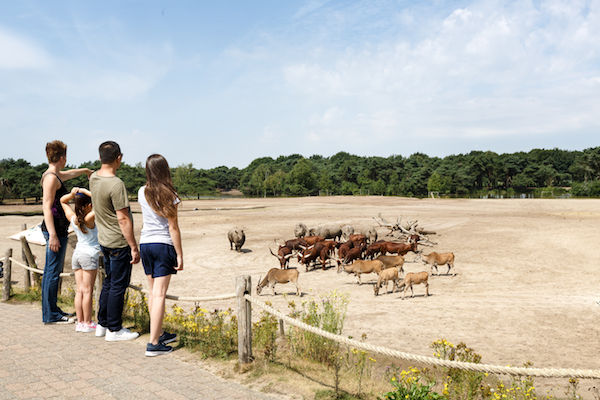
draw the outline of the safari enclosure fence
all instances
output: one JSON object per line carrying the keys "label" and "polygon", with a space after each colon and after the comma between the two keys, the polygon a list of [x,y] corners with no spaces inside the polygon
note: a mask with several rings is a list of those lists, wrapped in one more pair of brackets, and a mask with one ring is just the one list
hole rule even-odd
{"label": "safari enclosure fence", "polygon": [[[206,302],[236,299],[237,305],[238,345],[238,359],[240,364],[247,364],[253,362],[252,349],[252,304],[278,319],[280,336],[284,336],[284,323],[312,333],[341,344],[402,360],[415,362],[431,366],[517,377],[567,378],[590,379],[600,379],[600,370],[561,368],[540,368],[503,366],[446,360],[432,357],[417,355],[344,337],[305,323],[289,316],[270,306],[256,297],[251,295],[252,284],[250,275],[243,275],[236,277],[235,292],[212,296],[198,297],[188,297],[167,294],[167,299],[185,302]],[[13,258],[13,249],[8,249],[5,256],[0,259],[4,266],[4,276],[2,300],[6,301],[10,299],[12,268],[13,264],[22,268],[25,272],[24,287],[28,291],[31,286],[29,272],[33,273],[35,282],[38,282],[44,270],[37,268],[27,240],[21,238],[23,262]],[[104,274],[99,272],[96,284],[95,297],[99,294],[102,284]],[[145,294],[150,293],[140,286],[130,284],[130,288]],[[73,276],[73,273],[61,273],[61,277]]]}

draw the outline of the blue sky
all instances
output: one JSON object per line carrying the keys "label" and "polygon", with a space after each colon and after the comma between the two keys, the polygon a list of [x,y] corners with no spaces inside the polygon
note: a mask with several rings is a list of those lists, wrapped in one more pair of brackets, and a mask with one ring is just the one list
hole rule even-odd
{"label": "blue sky", "polygon": [[330,156],[341,150],[360,155],[408,155],[420,151],[436,157],[482,149],[508,153],[539,148],[581,149],[600,145],[600,0],[584,1],[352,1],[285,1],[170,2],[150,1],[30,1],[4,2],[0,20],[0,158],[24,158],[34,163],[45,162],[44,147],[48,140],[61,139],[69,145],[69,162],[75,164],[97,158],[97,146],[106,139],[120,142],[127,163],[143,162],[154,151],[165,155],[172,166],[188,163],[203,169],[221,165],[244,167],[256,157],[294,154]]}

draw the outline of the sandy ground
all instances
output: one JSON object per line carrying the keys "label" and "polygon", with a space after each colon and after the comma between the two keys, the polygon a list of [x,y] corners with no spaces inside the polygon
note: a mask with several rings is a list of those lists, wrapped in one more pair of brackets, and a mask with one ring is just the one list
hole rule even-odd
{"label": "sandy ground", "polygon": [[[348,293],[350,297],[345,333],[357,337],[366,332],[370,342],[421,355],[431,355],[430,343],[441,337],[455,343],[463,341],[483,355],[483,362],[504,365],[518,365],[531,360],[537,367],[600,368],[600,314],[599,255],[597,247],[600,237],[600,200],[423,200],[386,197],[316,197],[287,199],[242,199],[187,201],[183,203],[179,219],[184,241],[185,270],[173,278],[169,292],[176,295],[201,296],[233,292],[235,277],[242,274],[252,274],[254,287],[259,276],[279,263],[267,250],[276,247],[274,240],[293,238],[293,227],[298,221],[313,225],[329,222],[372,224],[372,217],[380,213],[389,220],[401,215],[406,219],[418,219],[421,226],[439,232],[433,238],[439,243],[434,250],[455,252],[457,276],[433,276],[430,283],[430,297],[425,298],[423,286],[415,286],[415,297],[401,300],[399,293],[374,297],[372,287],[374,277],[364,276],[362,286],[357,285],[354,277],[331,269],[306,272],[300,268],[300,280],[305,300],[334,289]],[[5,238],[26,223],[30,226],[41,221],[41,217],[0,216],[0,250],[3,254],[9,246],[20,254],[20,244]],[[230,252],[226,232],[234,225],[244,226],[247,238],[243,253]],[[277,287],[291,296],[272,296],[269,288],[263,292],[262,299],[271,301],[278,309],[287,310],[287,300],[295,298],[293,284]],[[132,282],[145,282],[142,265],[135,265]],[[204,305],[215,309],[234,305],[234,301],[224,301]],[[137,238],[141,227],[141,213],[134,215]],[[421,265],[406,263],[406,271],[424,270]],[[43,265],[43,249],[36,246],[35,251]],[[13,279],[21,281],[22,273],[17,268]],[[15,207],[4,206],[0,210],[7,211]],[[415,256],[409,252],[407,261]],[[386,229],[379,229],[381,237]]]}

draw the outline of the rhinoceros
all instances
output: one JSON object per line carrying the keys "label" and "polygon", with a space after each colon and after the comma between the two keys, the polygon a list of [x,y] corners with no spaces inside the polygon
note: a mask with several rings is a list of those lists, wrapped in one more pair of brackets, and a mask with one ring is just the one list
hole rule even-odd
{"label": "rhinoceros", "polygon": [[235,249],[236,251],[240,251],[242,246],[245,242],[245,234],[243,229],[238,227],[235,227],[228,232],[227,236],[230,243],[230,250],[234,249],[233,248],[233,245],[235,245]]}
{"label": "rhinoceros", "polygon": [[308,230],[307,226],[303,223],[299,223],[295,225],[294,233],[295,237],[300,238],[301,238],[307,235],[309,230]]}
{"label": "rhinoceros", "polygon": [[315,228],[309,229],[309,236],[320,236],[326,239],[338,239],[342,236],[342,232],[339,224],[330,224],[326,225],[322,225]]}

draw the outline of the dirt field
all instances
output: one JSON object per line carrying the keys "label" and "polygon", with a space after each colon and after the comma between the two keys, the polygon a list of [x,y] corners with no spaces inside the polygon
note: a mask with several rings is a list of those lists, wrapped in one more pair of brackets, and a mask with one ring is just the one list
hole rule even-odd
{"label": "dirt field", "polygon": [[[400,215],[407,219],[418,219],[425,228],[437,231],[435,250],[455,252],[457,276],[436,276],[431,279],[431,297],[425,299],[423,286],[415,287],[415,297],[401,301],[399,293],[374,297],[371,282],[375,279],[365,275],[362,286],[357,285],[353,276],[336,273],[335,269],[306,272],[301,267],[300,280],[305,299],[335,289],[349,293],[350,297],[345,333],[357,337],[366,332],[370,342],[421,355],[431,355],[430,342],[443,337],[454,343],[463,341],[480,353],[486,363],[518,365],[530,360],[538,367],[600,368],[600,315],[599,254],[597,248],[600,238],[600,200],[425,200],[384,197],[317,197],[290,199],[244,199],[189,201],[183,203],[180,221],[184,241],[185,269],[172,280],[170,293],[191,296],[233,292],[235,276],[242,274],[252,274],[254,287],[258,276],[279,264],[269,253],[268,246],[275,248],[274,240],[293,238],[293,226],[298,222],[314,225],[327,222],[370,224],[378,213],[391,220]],[[8,246],[20,251],[19,243],[5,238],[20,229],[22,223],[32,225],[41,221],[41,217],[0,216],[0,250],[3,255]],[[234,225],[244,226],[247,238],[243,254],[230,251],[225,232]],[[287,299],[266,289],[261,298],[272,301],[281,310],[287,310]],[[134,267],[133,282],[145,282],[141,264]],[[141,214],[135,213],[136,237],[141,227]],[[278,287],[280,292],[294,294],[293,285]],[[423,270],[423,266],[407,263],[407,271]],[[224,307],[235,303],[223,301],[207,306]],[[37,247],[36,252],[43,266],[43,248]],[[21,280],[21,269],[15,269],[15,280]],[[15,207],[0,207],[5,212]],[[415,256],[409,252],[407,261]],[[386,229],[379,229],[381,237]]]}

